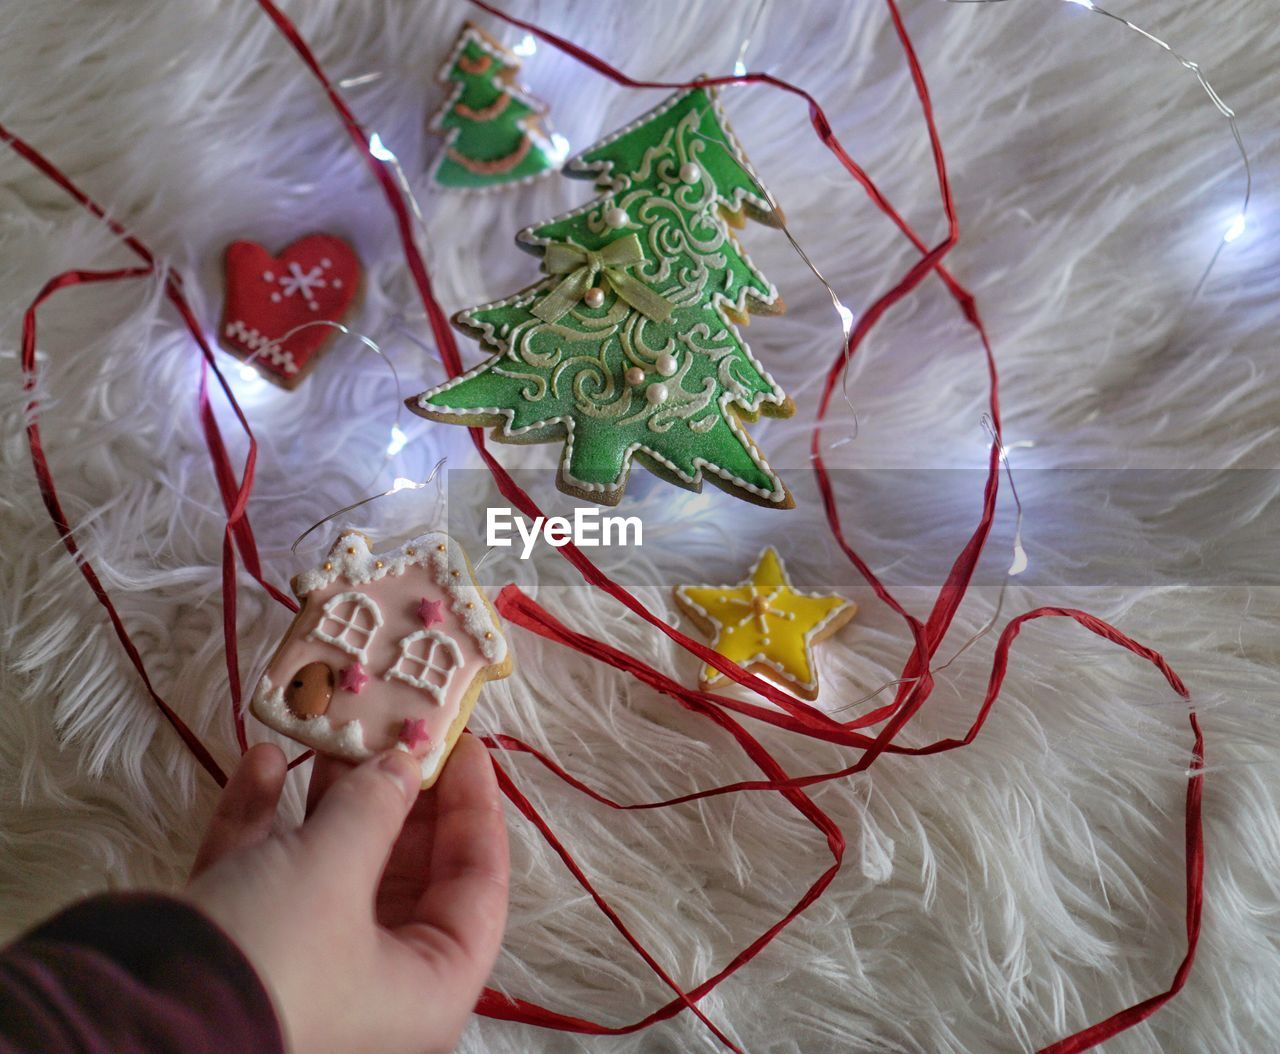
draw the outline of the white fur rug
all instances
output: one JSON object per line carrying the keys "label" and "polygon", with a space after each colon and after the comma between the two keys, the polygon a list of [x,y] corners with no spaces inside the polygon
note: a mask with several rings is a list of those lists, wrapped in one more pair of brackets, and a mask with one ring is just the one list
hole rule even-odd
{"label": "white fur rug", "polygon": [[[1276,306],[1277,19],[1246,0],[1160,6],[1115,0],[1116,7],[1195,57],[1239,115],[1256,167],[1251,220],[1191,307],[1187,296],[1239,204],[1243,178],[1224,121],[1170,56],[1075,5],[1038,0],[974,6],[912,1],[904,13],[931,83],[963,229],[949,266],[977,295],[1001,365],[1007,439],[1026,512],[1023,535],[1031,567],[1006,593],[999,622],[1040,603],[1075,603],[1164,653],[1192,690],[1207,733],[1205,923],[1199,955],[1184,994],[1107,1050],[1252,1052],[1280,1046],[1276,892],[1280,865],[1280,737],[1273,718],[1280,596],[1273,567],[1278,480],[1256,473],[1238,501],[1204,478],[1130,471],[1092,492],[1062,485],[1058,468],[1263,470],[1277,461]],[[814,791],[849,839],[847,863],[826,896],[701,1005],[749,1051],[1027,1051],[1166,987],[1183,952],[1183,795],[1191,740],[1184,707],[1150,666],[1064,622],[1032,624],[1016,645],[1004,698],[971,748],[930,758],[883,757],[867,775]],[[219,253],[236,236],[280,245],[319,226],[353,238],[369,269],[358,325],[388,351],[408,396],[442,376],[383,201],[311,76],[251,0],[10,1],[0,19],[0,120],[33,142],[181,272],[209,329],[220,311]],[[156,713],[40,504],[24,438],[18,346],[23,308],[55,272],[133,263],[108,232],[8,151],[0,151],[0,531],[0,892],[5,935],[90,890],[182,880],[215,792]],[[228,767],[235,755],[221,638],[219,566],[223,519],[195,415],[198,354],[152,281],[61,293],[41,314],[42,413],[50,462],[81,543],[116,600],[160,690]],[[560,786],[528,758],[503,762],[658,959],[688,987],[714,970],[782,912],[828,864],[823,840],[775,795],[736,796],[666,811],[614,815]],[[891,505],[896,476],[845,480],[841,497],[850,538],[916,612],[927,612],[941,559],[957,551],[979,515],[985,378],[979,346],[939,281],[931,278],[873,332],[849,380],[859,433],[828,456],[836,467],[953,470]],[[537,270],[513,242],[517,229],[588,200],[589,185],[554,175],[530,187],[466,199],[432,192],[420,178],[439,143],[422,129],[441,96],[433,72],[469,9],[463,2],[310,2],[285,5],[334,78],[365,78],[345,91],[356,112],[399,156],[424,203],[427,259],[448,312],[521,288]],[[464,430],[405,418],[410,444],[389,464],[384,453],[397,396],[384,365],[348,342],[293,394],[246,382],[224,355],[262,448],[251,514],[271,579],[281,585],[307,562],[288,549],[305,525],[402,475],[420,478],[446,453],[452,469],[478,464]],[[472,727],[522,736],[618,800],[644,801],[756,775],[724,735],[637,684],[516,630],[517,676],[486,690]],[[836,712],[899,674],[910,645],[904,627],[832,554],[819,506],[743,518],[719,492],[696,504],[636,472],[630,510],[646,517],[646,544],[625,572],[672,619],[671,583],[736,580],[773,537],[803,582],[833,584],[861,603],[859,617],[822,651],[823,706]],[[920,112],[883,4],[768,4],[747,61],[813,90],[852,153],[930,243],[945,231]],[[618,1025],[638,1019],[668,997],[527,824],[512,814],[513,906],[496,985],[558,1009]],[[737,132],[805,247],[855,312],[866,308],[916,257],[813,136],[801,101],[751,86],[724,95]],[[511,7],[642,77],[675,79],[732,68],[753,6],[679,0],[634,4],[512,2]],[[839,328],[825,293],[779,233],[751,224],[743,243],[784,294],[790,313],[752,323],[751,347],[800,405],[797,418],[754,428],[782,474],[803,474],[819,378],[838,348]],[[688,680],[698,665],[554,560],[525,567],[507,551],[484,564],[487,581],[519,580],[559,617]],[[580,149],[662,98],[619,88],[543,45],[523,71],[559,131]],[[706,1029],[688,1015],[623,1040],[591,1040],[483,1020],[468,1029],[466,1052],[716,1050]],[[903,741],[917,744],[964,731],[986,688],[994,632],[952,664]],[[1007,486],[985,570],[940,655],[947,657],[992,616],[1013,530]],[[244,575],[238,617],[242,677],[251,684],[289,618]],[[356,521],[386,540],[441,516],[433,492],[422,490],[362,509]],[[857,755],[763,729],[760,736],[795,773],[837,768]],[[454,517],[495,501],[491,487],[453,488]],[[550,465],[551,448],[497,448],[507,466]],[[850,411],[838,400],[831,441],[852,434]],[[297,818],[305,773],[292,779],[287,810]]]}

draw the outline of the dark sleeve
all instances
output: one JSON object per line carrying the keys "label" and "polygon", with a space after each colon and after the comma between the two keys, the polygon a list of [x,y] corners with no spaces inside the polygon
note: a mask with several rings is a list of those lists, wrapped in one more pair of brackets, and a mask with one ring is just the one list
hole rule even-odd
{"label": "dark sleeve", "polygon": [[0,953],[0,1054],[282,1054],[284,1048],[276,1018],[265,989],[245,956],[220,929],[190,905],[166,896],[147,894],[112,894],[83,901],[36,928]]}

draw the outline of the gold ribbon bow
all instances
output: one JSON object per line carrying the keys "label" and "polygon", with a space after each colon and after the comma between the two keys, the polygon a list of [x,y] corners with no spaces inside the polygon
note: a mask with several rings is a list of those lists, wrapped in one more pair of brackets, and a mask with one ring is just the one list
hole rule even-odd
{"label": "gold ribbon bow", "polygon": [[542,265],[549,275],[566,275],[546,297],[531,309],[533,315],[549,323],[557,322],[582,300],[585,293],[599,280],[607,282],[621,299],[653,321],[662,322],[670,317],[672,305],[668,299],[628,273],[626,269],[645,260],[639,237],[633,233],[614,240],[599,250],[589,250],[571,243],[554,243],[547,246]]}

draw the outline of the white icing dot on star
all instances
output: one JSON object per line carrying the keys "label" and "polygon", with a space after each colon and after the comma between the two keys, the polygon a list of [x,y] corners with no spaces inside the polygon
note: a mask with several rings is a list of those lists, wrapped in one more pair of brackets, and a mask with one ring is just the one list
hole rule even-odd
{"label": "white icing dot on star", "polygon": [[281,294],[278,292],[273,292],[271,296],[271,300],[277,303],[281,302],[282,298]]}
{"label": "white icing dot on star", "polygon": [[343,283],[341,279],[335,279],[332,283],[332,287],[336,289],[342,287]]}
{"label": "white icing dot on star", "polygon": [[326,269],[332,266],[331,260],[328,258],[323,258],[321,261],[321,267]]}
{"label": "white icing dot on star", "polygon": [[262,276],[264,281],[270,282],[274,282],[274,276],[273,272],[269,271],[264,271]]}

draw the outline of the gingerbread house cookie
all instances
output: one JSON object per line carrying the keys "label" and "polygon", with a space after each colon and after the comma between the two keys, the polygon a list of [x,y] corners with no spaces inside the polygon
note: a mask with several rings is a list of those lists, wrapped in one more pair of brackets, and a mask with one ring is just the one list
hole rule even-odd
{"label": "gingerbread house cookie", "polygon": [[294,578],[293,588],[303,605],[263,674],[249,705],[257,718],[279,732],[322,753],[359,761],[394,746],[420,759],[424,788],[432,785],[467,721],[483,683],[511,673],[511,657],[496,613],[476,582],[465,552],[444,533],[425,534],[388,553],[374,554],[364,534],[344,531],[319,567]]}

